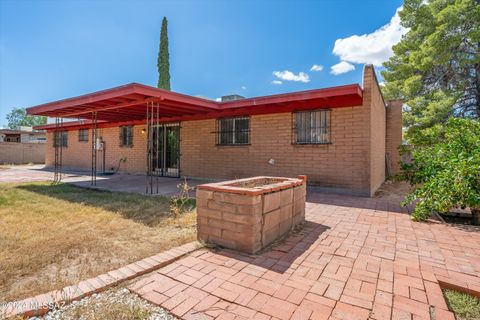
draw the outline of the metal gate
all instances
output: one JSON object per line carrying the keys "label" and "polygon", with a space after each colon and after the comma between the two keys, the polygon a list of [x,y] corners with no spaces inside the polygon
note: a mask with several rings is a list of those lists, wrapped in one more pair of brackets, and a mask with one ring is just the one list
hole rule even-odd
{"label": "metal gate", "polygon": [[154,166],[152,168],[154,174],[166,177],[180,177],[180,123],[169,123],[167,124],[160,124],[153,129],[153,162]]}

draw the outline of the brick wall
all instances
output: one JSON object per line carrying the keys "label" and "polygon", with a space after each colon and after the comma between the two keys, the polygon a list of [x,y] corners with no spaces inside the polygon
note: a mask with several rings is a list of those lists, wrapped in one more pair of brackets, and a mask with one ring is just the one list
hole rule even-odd
{"label": "brick wall", "polygon": [[[120,163],[120,171],[135,173],[145,173],[146,163],[146,135],[140,131],[146,126],[134,126],[133,147],[120,147],[119,132],[120,128],[116,127],[98,129],[98,137],[101,137],[105,143],[105,150],[103,151],[97,151],[97,169],[100,170],[103,162],[103,153],[105,152],[105,166],[107,171],[118,167],[120,159],[125,158],[127,161]],[[91,145],[92,133],[89,129],[89,142],[78,142],[78,130],[68,131],[68,146],[63,149],[62,154],[63,166],[66,168],[78,168],[90,170],[91,166],[91,153],[92,143]],[[47,166],[54,166],[53,132],[48,132],[47,137],[45,162]]]}
{"label": "brick wall", "polygon": [[[257,175],[271,175],[293,177],[300,175],[308,175],[309,183],[318,186],[322,190],[371,196],[385,179],[385,109],[372,66],[367,66],[365,70],[364,85],[364,102],[362,106],[345,108],[331,109],[331,145],[292,145],[292,113],[286,113],[252,116],[250,122],[251,129],[250,136],[251,144],[247,146],[215,146],[215,119],[182,122],[181,135],[181,166],[182,174],[189,177],[223,179],[242,178]],[[275,160],[274,166],[268,163],[269,158]]]}
{"label": "brick wall", "polygon": [[398,148],[402,143],[403,138],[402,134],[403,124],[402,113],[403,101],[399,100],[393,100],[387,102],[386,115],[386,152],[389,158],[390,174],[394,175],[400,171],[400,163],[401,159]]}
{"label": "brick wall", "polygon": [[370,196],[375,192],[385,180],[385,151],[386,117],[385,104],[376,78],[375,71],[372,65],[366,65],[364,68],[364,76],[363,80],[364,92],[364,102],[365,110],[368,110],[370,120],[367,129],[369,130],[370,158],[369,168],[370,172]]}
{"label": "brick wall", "polygon": [[[331,134],[332,144],[326,145],[292,145],[292,113],[286,113],[252,116],[250,122],[251,129],[250,134],[251,145],[245,146],[215,146],[215,120],[189,121],[182,123],[181,132],[181,169],[184,176],[200,178],[228,179],[241,178],[258,175],[267,175],[293,177],[303,174],[308,176],[309,183],[340,192],[363,194],[369,194],[368,171],[363,170],[367,166],[368,152],[368,146],[363,142],[368,139],[365,135],[362,124],[364,117],[361,107],[333,109],[331,115],[332,130]],[[269,159],[275,159],[275,165],[268,164]]]}
{"label": "brick wall", "polygon": [[[250,146],[215,146],[215,119],[182,122],[180,131],[181,139],[181,160],[180,164],[182,176],[210,179],[227,179],[242,178],[257,175],[268,175],[292,177],[307,175],[310,184],[317,186],[320,190],[369,196],[373,194],[385,179],[385,152],[392,153],[397,144],[399,126],[392,121],[402,115],[396,113],[386,114],[385,107],[372,66],[366,66],[363,79],[364,101],[362,106],[331,109],[331,145],[292,145],[292,113],[283,113],[251,116]],[[107,170],[118,165],[120,158],[126,158],[126,162],[121,164],[120,170],[135,173],[144,173],[146,161],[146,135],[140,132],[145,126],[139,125],[134,128],[134,148],[119,148],[119,127],[98,129],[106,144],[106,164]],[[90,169],[91,161],[91,143],[78,142],[78,130],[69,131],[68,148],[63,149],[63,166]],[[52,133],[49,132],[46,155],[46,165],[53,165]],[[103,158],[102,152],[98,152],[98,169]],[[385,140],[386,135],[392,138],[387,147]],[[387,127],[386,116],[389,116],[391,126]],[[269,159],[275,159],[275,165],[268,164]]]}

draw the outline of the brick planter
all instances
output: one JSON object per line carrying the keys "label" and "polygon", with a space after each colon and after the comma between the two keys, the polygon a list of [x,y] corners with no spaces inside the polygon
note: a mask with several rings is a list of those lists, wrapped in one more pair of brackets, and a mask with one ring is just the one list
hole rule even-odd
{"label": "brick planter", "polygon": [[296,225],[305,220],[306,176],[300,176],[296,178],[268,177],[259,176],[250,178],[206,184],[197,186],[196,196],[197,200],[197,236],[199,240],[248,253],[254,253],[264,248],[288,232]]}

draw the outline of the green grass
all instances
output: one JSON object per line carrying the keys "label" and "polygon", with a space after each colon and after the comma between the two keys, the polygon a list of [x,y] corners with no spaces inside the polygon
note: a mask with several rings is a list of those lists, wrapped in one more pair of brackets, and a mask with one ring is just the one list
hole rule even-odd
{"label": "green grass", "polygon": [[452,290],[444,290],[443,292],[447,302],[449,306],[452,311],[456,316],[458,320],[480,320],[480,300],[473,296],[460,292]]}

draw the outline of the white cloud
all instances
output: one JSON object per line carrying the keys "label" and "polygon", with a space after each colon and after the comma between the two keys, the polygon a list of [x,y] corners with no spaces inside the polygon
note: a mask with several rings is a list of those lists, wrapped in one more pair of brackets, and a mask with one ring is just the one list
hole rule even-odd
{"label": "white cloud", "polygon": [[391,18],[390,22],[371,33],[360,35],[355,35],[345,38],[341,38],[336,40],[334,45],[333,54],[339,57],[340,60],[352,63],[367,64],[372,64],[379,67],[393,55],[392,46],[399,42],[401,38],[408,30],[400,25],[400,18],[398,14],[402,7],[401,7],[396,10],[395,15]]}
{"label": "white cloud", "polygon": [[273,80],[272,83],[276,85],[278,85],[282,84],[282,81],[278,80]]}
{"label": "white cloud", "polygon": [[321,65],[318,65],[314,64],[310,69],[310,71],[321,71],[325,68]]}
{"label": "white cloud", "polygon": [[331,65],[331,69],[330,73],[334,75],[337,75],[349,72],[355,70],[355,66],[347,62],[343,61],[341,61],[341,62],[332,66]]}
{"label": "white cloud", "polygon": [[221,97],[218,97],[214,100],[217,102],[221,102],[222,101]]}
{"label": "white cloud", "polygon": [[246,90],[248,88],[245,86],[241,86],[242,91],[243,90]]}
{"label": "white cloud", "polygon": [[290,71],[286,70],[284,71],[275,71],[274,70],[273,75],[282,80],[287,81],[291,81],[308,83],[310,81],[309,76],[309,75],[303,72],[299,72],[297,75]]}

